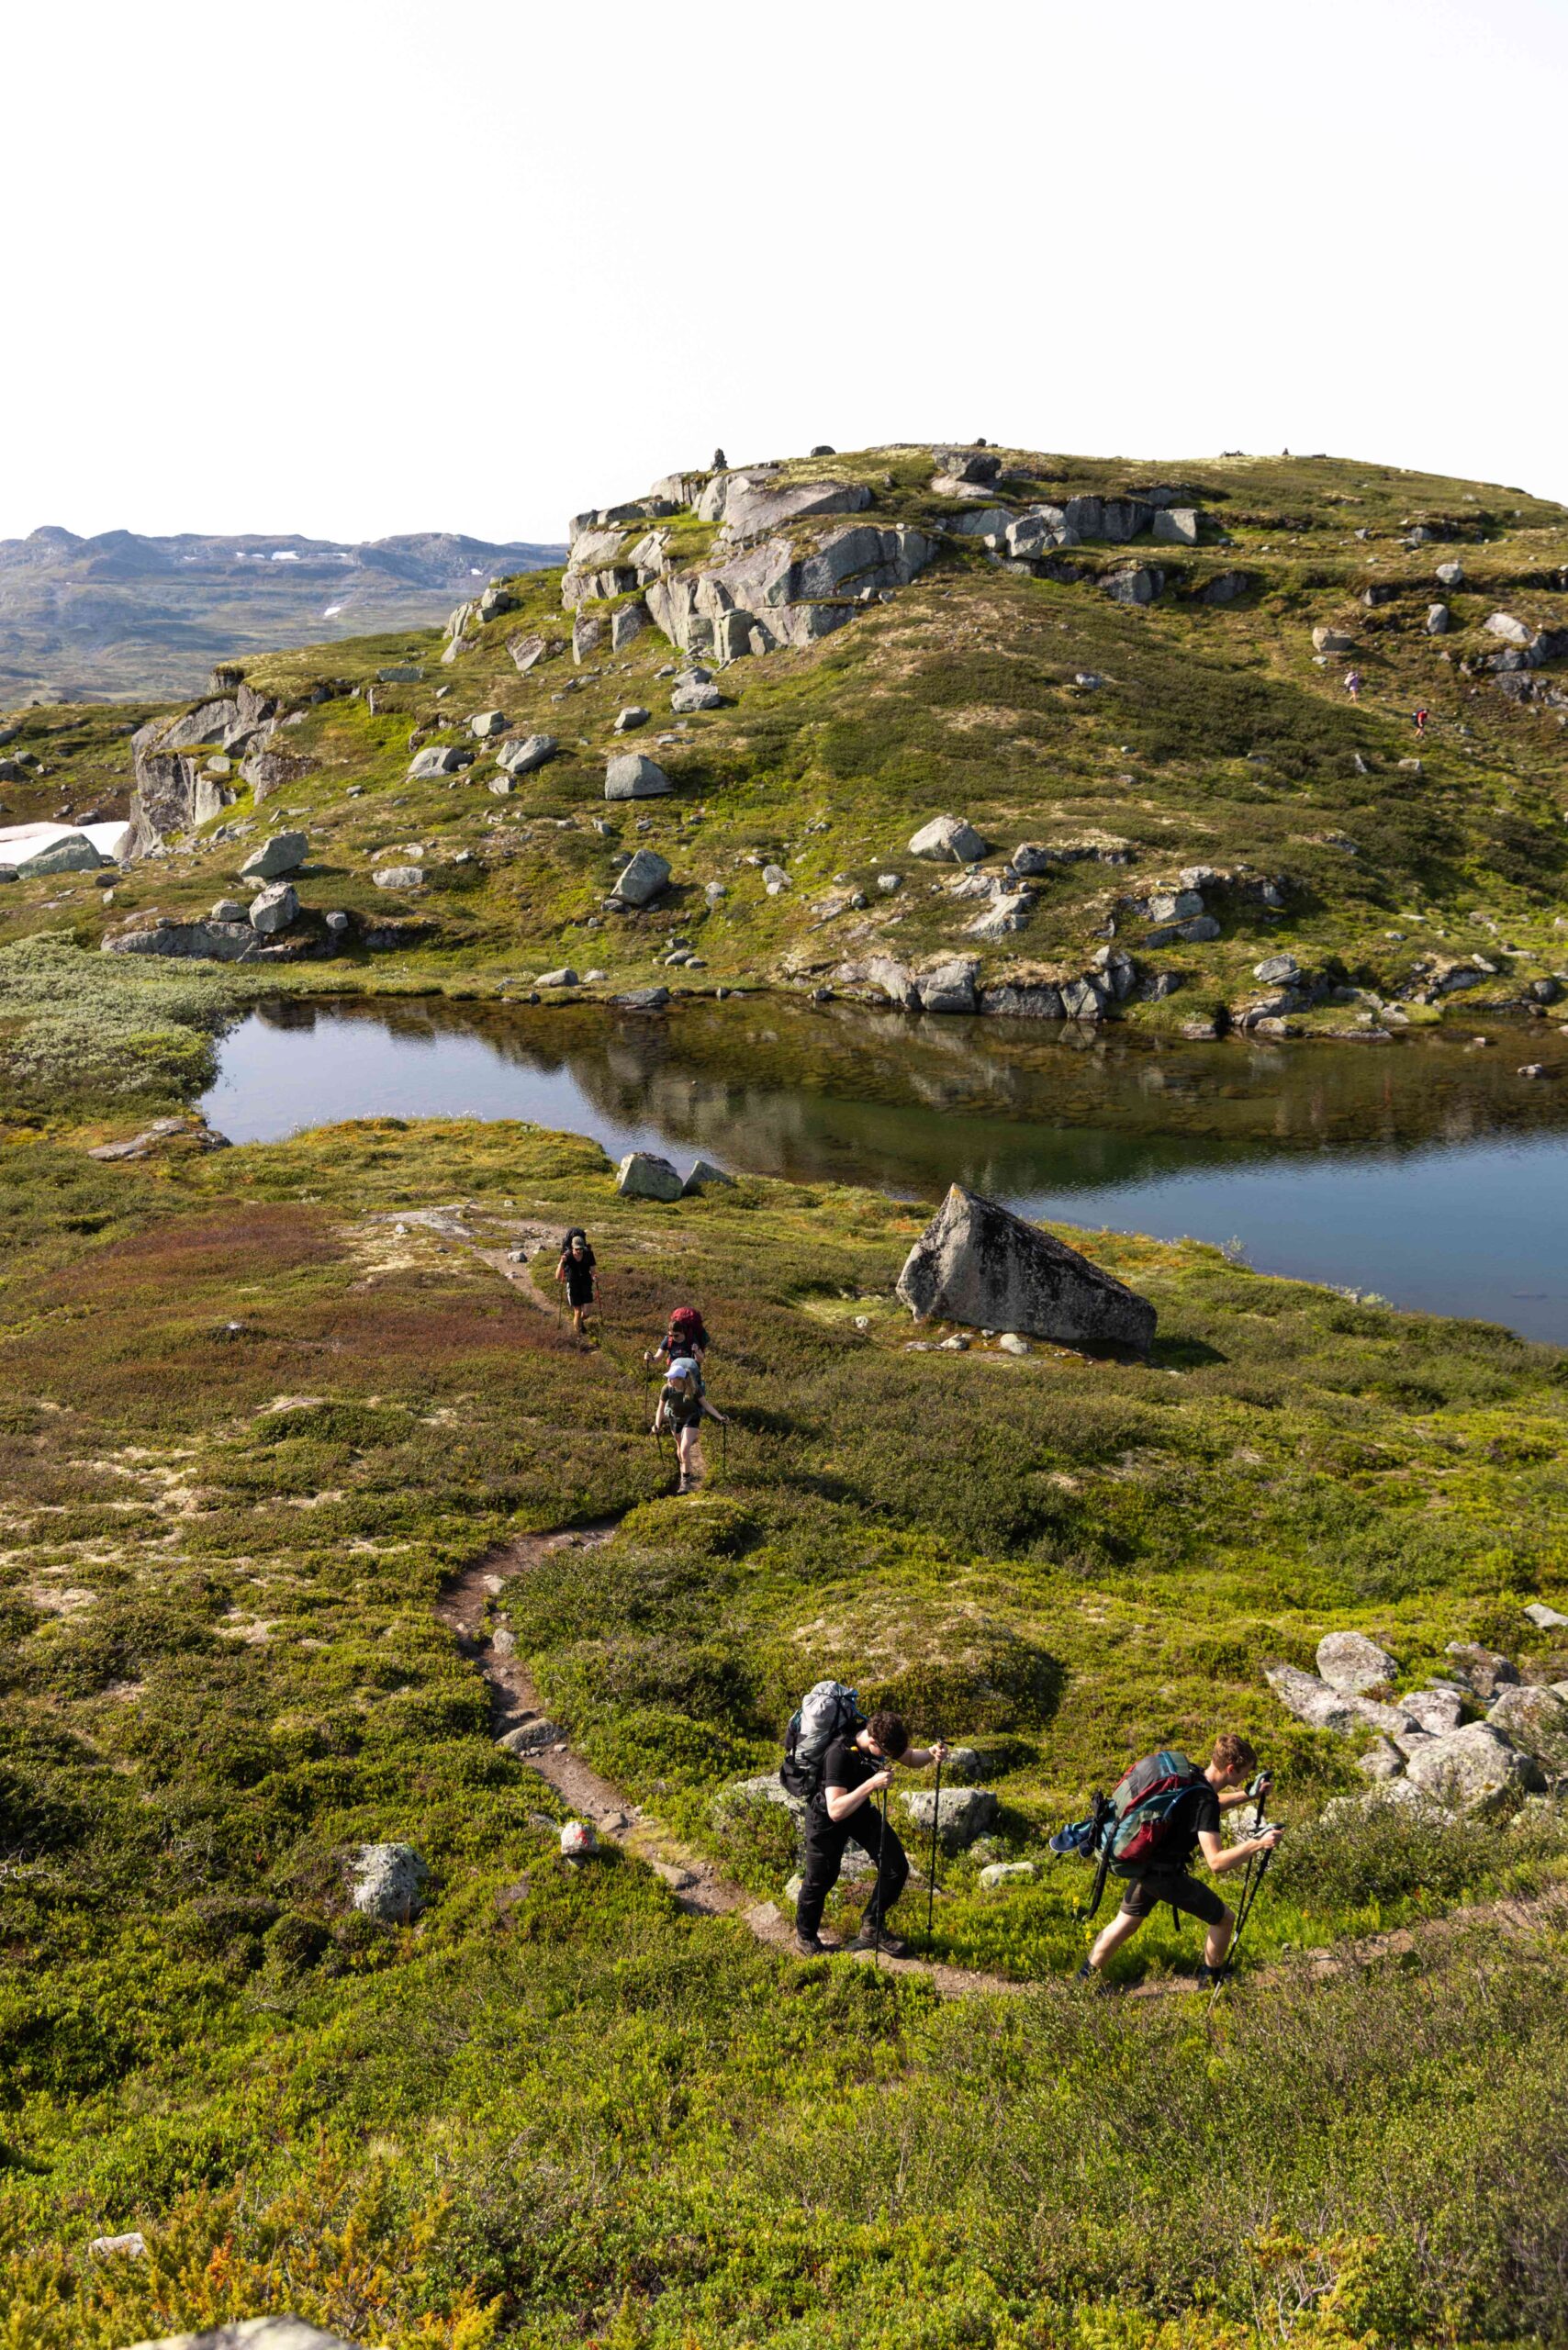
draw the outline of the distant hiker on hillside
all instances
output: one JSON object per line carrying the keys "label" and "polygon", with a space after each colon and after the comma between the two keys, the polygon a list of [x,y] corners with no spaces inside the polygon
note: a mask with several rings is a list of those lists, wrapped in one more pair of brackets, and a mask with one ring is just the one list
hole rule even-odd
{"label": "distant hiker on hillside", "polygon": [[1424,705],[1419,705],[1413,714],[1414,728],[1418,738],[1424,738],[1427,733],[1429,714],[1428,708]]}
{"label": "distant hiker on hillside", "polygon": [[700,1365],[692,1356],[678,1356],[669,1364],[655,1411],[654,1425],[656,1434],[668,1429],[674,1434],[679,1474],[678,1492],[682,1496],[694,1491],[707,1474],[700,1442],[700,1425],[706,1416],[725,1426],[725,1418],[706,1399]]}
{"label": "distant hiker on hillside", "polygon": [[890,1711],[878,1711],[863,1723],[852,1714],[808,1774],[813,1783],[807,1804],[802,1885],[797,1902],[795,1944],[801,1955],[823,1953],[819,1932],[825,1900],[839,1877],[848,1843],[856,1842],[877,1863],[876,1881],[857,1933],[846,1946],[851,1952],[876,1949],[893,1956],[904,1955],[905,1944],[888,1933],[884,1920],[906,1886],[910,1864],[895,1830],[884,1827],[874,1799],[892,1784],[894,1764],[920,1768],[945,1758],[947,1750],[939,1741],[925,1749],[913,1747],[903,1719]]}
{"label": "distant hiker on hillside", "polygon": [[1173,1749],[1147,1758],[1127,1774],[1111,1798],[1122,1829],[1138,1814],[1142,1828],[1129,1838],[1127,1861],[1112,1860],[1112,1872],[1126,1881],[1120,1912],[1101,1932],[1075,1979],[1090,1980],[1162,1903],[1196,1918],[1208,1927],[1199,1982],[1211,1983],[1223,1978],[1236,1918],[1214,1889],[1188,1874],[1193,1852],[1199,1849],[1211,1874],[1216,1877],[1244,1865],[1254,1854],[1272,1852],[1282,1831],[1277,1826],[1227,1847],[1221,1840],[1220,1813],[1266,1792],[1270,1783],[1266,1775],[1246,1784],[1258,1766],[1257,1754],[1244,1737],[1227,1731],[1216,1738],[1209,1764],[1200,1769]]}
{"label": "distant hiker on hillside", "polygon": [[567,1232],[554,1275],[558,1282],[564,1285],[575,1331],[578,1337],[586,1337],[585,1317],[597,1294],[596,1258],[581,1227]]}
{"label": "distant hiker on hillside", "polygon": [[1345,689],[1352,702],[1358,702],[1362,681],[1360,670],[1353,668],[1347,672],[1343,682]]}
{"label": "distant hiker on hillside", "polygon": [[679,1356],[692,1357],[701,1362],[711,1344],[700,1309],[684,1305],[671,1312],[665,1336],[655,1348],[644,1355],[644,1364],[650,1368],[662,1360],[672,1362]]}

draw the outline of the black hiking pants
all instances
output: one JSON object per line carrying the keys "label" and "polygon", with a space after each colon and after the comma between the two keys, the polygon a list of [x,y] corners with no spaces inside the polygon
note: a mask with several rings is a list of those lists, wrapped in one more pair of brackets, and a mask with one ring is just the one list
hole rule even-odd
{"label": "black hiking pants", "polygon": [[910,1865],[899,1838],[890,1824],[885,1835],[879,1811],[870,1798],[845,1820],[834,1823],[819,1797],[809,1805],[806,1817],[802,1886],[797,1902],[796,1929],[803,1936],[814,1937],[819,1930],[825,1901],[840,1874],[846,1850],[853,1841],[879,1865],[879,1875],[864,1914],[864,1925],[879,1927],[906,1886]]}

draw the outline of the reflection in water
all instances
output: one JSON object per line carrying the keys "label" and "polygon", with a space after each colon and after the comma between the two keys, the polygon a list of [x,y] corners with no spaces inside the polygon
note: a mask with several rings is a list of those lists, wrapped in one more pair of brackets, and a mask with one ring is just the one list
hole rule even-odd
{"label": "reflection in water", "polygon": [[[286,1002],[263,1007],[229,1037],[207,1113],[234,1140],[263,1139],[330,1119],[377,1114],[510,1116],[593,1135],[616,1157],[633,1147],[700,1149],[737,1168],[794,1178],[863,1182],[914,1196],[935,1196],[955,1177],[1038,1215],[1240,1243],[1258,1267],[1376,1289],[1404,1303],[1501,1319],[1533,1335],[1568,1340],[1567,1087],[1520,1080],[1518,1031],[1487,1052],[1423,1033],[1389,1046],[1157,1045],[1111,1034],[778,1002],[678,1005],[667,1017],[619,1016],[597,1006],[526,1007],[387,999],[327,1005]],[[1568,1076],[1562,1038],[1535,1026],[1528,1048]]]}

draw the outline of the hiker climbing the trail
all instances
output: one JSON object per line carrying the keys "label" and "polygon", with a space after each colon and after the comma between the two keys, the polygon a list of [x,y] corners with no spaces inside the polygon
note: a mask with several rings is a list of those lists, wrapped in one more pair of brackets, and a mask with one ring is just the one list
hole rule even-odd
{"label": "hiker climbing the trail", "polygon": [[1413,722],[1417,738],[1426,738],[1429,716],[1429,712],[1426,705],[1419,705],[1413,713]]}
{"label": "hiker climbing the trail", "polygon": [[672,1364],[678,1357],[695,1359],[700,1364],[704,1359],[711,1344],[700,1309],[690,1306],[681,1306],[673,1310],[669,1317],[665,1337],[644,1355],[644,1365],[651,1368],[661,1360]]}
{"label": "hiker climbing the trail", "polygon": [[678,1494],[684,1496],[695,1491],[705,1479],[706,1470],[700,1445],[700,1427],[705,1416],[724,1427],[727,1419],[706,1398],[700,1364],[693,1356],[677,1356],[668,1366],[655,1415],[654,1427],[655,1436],[670,1430],[674,1436],[678,1471]]}
{"label": "hiker climbing the trail", "polygon": [[1345,689],[1352,702],[1358,702],[1362,681],[1361,675],[1359,669],[1352,668],[1347,672],[1343,681]]}
{"label": "hiker climbing the trail", "polygon": [[1251,1745],[1238,1734],[1227,1731],[1216,1738],[1209,1762],[1200,1768],[1177,1750],[1164,1750],[1137,1762],[1118,1785],[1105,1807],[1098,1845],[1103,1865],[1126,1884],[1120,1911],[1101,1932],[1074,1979],[1095,1980],[1109,1959],[1163,1903],[1201,1921],[1208,1930],[1197,1980],[1212,1985],[1225,1978],[1237,1918],[1215,1889],[1189,1874],[1193,1852],[1199,1850],[1212,1876],[1222,1876],[1274,1850],[1282,1832],[1276,1825],[1227,1846],[1221,1838],[1221,1812],[1254,1799],[1260,1807],[1270,1785]]}
{"label": "hiker climbing the trail", "polygon": [[571,1313],[574,1332],[580,1337],[586,1337],[586,1316],[598,1293],[595,1255],[582,1228],[574,1228],[566,1233],[555,1273],[556,1281],[564,1285]]}
{"label": "hiker climbing the trail", "polygon": [[947,1750],[940,1741],[924,1749],[913,1746],[906,1725],[897,1714],[883,1709],[863,1718],[853,1691],[833,1682],[815,1684],[789,1727],[781,1781],[789,1791],[807,1796],[802,1880],[796,1908],[795,1947],[804,1956],[825,1954],[819,1931],[826,1898],[840,1876],[847,1846],[854,1841],[876,1863],[876,1881],[858,1931],[846,1948],[903,1956],[907,1946],[886,1931],[886,1916],[908,1883],[909,1863],[902,1843],[886,1819],[886,1796],[897,1765],[918,1769],[944,1759]]}

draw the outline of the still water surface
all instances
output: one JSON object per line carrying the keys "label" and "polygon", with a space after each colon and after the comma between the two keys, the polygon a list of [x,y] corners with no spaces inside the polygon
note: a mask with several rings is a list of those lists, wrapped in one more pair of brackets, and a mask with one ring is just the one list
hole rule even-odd
{"label": "still water surface", "polygon": [[[1037,1217],[1238,1245],[1257,1268],[1374,1291],[1402,1304],[1502,1321],[1529,1336],[1568,1342],[1568,1042],[1540,1024],[1494,1026],[1489,1048],[1418,1034],[1389,1046],[1169,1046],[1036,1032],[1030,1024],[924,1018],[777,1002],[681,1004],[655,1018],[599,1009],[383,1000],[263,1006],[224,1040],[218,1080],[202,1106],[234,1141],[269,1139],[325,1121],[372,1115],[510,1117],[595,1136],[615,1158],[634,1147],[706,1153],[734,1168],[802,1180],[855,1181],[910,1196],[935,1197],[956,1178]],[[1532,1083],[1516,1075],[1525,1059],[1547,1060],[1552,1080]]]}

